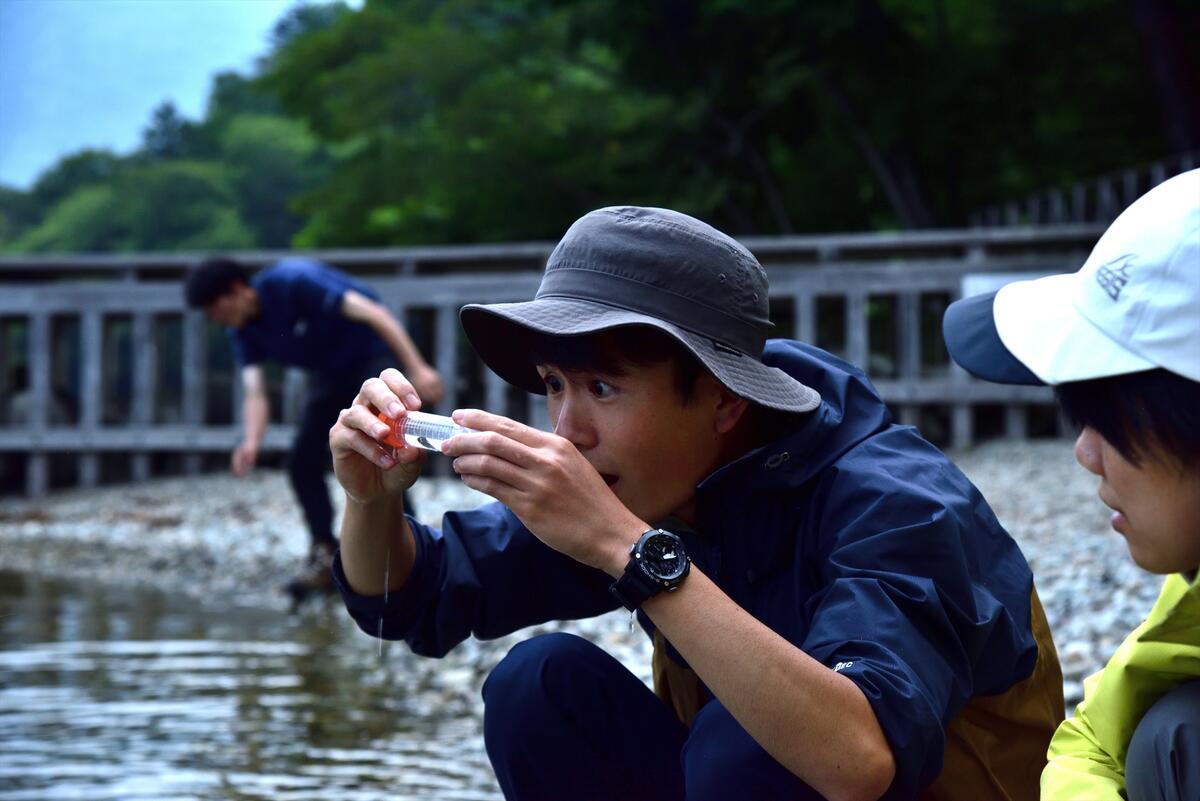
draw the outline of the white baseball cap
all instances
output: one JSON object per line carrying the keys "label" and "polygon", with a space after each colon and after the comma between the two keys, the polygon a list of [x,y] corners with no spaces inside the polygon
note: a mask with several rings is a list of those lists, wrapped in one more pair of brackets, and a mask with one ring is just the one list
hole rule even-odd
{"label": "white baseball cap", "polygon": [[1095,379],[1161,368],[1200,383],[1200,170],[1192,170],[1167,180],[1135,201],[1108,227],[1079,272],[1010,283],[994,293],[963,299],[949,306],[942,328],[951,357],[969,372],[981,378],[1004,383],[1057,384]]}

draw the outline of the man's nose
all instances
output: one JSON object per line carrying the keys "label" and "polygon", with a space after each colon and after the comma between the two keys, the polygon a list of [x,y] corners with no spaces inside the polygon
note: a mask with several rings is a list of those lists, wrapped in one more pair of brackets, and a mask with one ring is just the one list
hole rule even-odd
{"label": "man's nose", "polygon": [[583,450],[596,444],[595,430],[584,404],[575,399],[565,398],[559,402],[557,417],[555,421],[554,433],[573,443],[578,449]]}
{"label": "man's nose", "polygon": [[1085,469],[1097,475],[1102,475],[1103,471],[1099,437],[1096,431],[1090,427],[1084,427],[1076,441],[1074,449],[1075,456],[1079,464]]}

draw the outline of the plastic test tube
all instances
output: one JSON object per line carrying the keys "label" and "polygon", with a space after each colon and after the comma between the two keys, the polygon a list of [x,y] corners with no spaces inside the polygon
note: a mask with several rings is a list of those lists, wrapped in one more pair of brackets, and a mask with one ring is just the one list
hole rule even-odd
{"label": "plastic test tube", "polygon": [[443,442],[456,434],[465,433],[474,433],[475,430],[458,425],[450,417],[408,410],[399,420],[394,420],[381,413],[377,416],[381,421],[389,425],[391,432],[382,441],[391,447],[402,447],[404,443],[427,450],[440,452],[440,447]]}

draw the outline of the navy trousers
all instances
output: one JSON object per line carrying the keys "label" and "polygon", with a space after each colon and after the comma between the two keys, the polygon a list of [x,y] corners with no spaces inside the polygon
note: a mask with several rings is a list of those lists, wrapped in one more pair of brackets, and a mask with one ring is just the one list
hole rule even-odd
{"label": "navy trousers", "polygon": [[[293,491],[303,511],[313,544],[336,545],[333,529],[333,509],[325,477],[332,464],[328,440],[330,429],[336,422],[342,409],[350,406],[366,379],[377,376],[395,362],[390,355],[381,355],[341,371],[329,373],[309,372],[307,395],[288,459],[288,474]],[[407,492],[404,497],[407,513],[416,515]]]}
{"label": "navy trousers", "polygon": [[1130,801],[1194,801],[1200,797],[1200,680],[1195,680],[1178,687],[1158,700],[1143,717],[1136,728],[1126,756],[1126,788]]}
{"label": "navy trousers", "polygon": [[757,801],[809,801],[822,798],[767,754],[715,699],[702,707],[689,729],[641,681],[610,655],[586,640],[570,634],[556,633],[536,637],[516,645],[491,673],[483,686],[485,745],[502,790],[509,801],[729,801],[748,798]]}

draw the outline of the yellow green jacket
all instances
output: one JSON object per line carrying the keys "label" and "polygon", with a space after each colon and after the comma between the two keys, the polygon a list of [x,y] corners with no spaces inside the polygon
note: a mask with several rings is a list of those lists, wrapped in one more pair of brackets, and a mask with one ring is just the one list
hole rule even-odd
{"label": "yellow green jacket", "polygon": [[1089,801],[1124,801],[1125,761],[1129,742],[1140,719],[1159,698],[1186,681],[1200,678],[1200,580],[1173,574],[1165,582],[1161,593],[1146,620],[1127,637],[1103,670],[1084,680],[1085,697],[1072,718],[1065,720],[1053,735],[1048,752],[1049,761],[1041,776],[1041,794],[1043,800],[1082,799]]}

